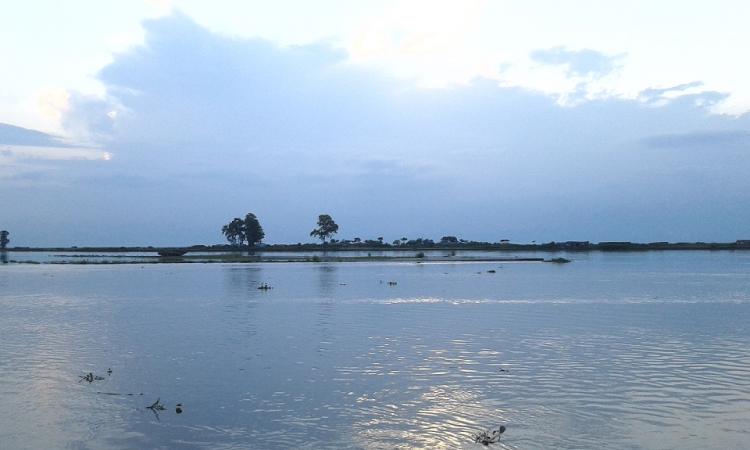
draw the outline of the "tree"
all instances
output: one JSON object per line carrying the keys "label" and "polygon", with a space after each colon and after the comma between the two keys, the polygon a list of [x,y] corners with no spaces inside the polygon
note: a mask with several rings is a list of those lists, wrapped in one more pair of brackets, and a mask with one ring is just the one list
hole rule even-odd
{"label": "tree", "polygon": [[326,239],[337,233],[339,227],[334,221],[331,216],[326,214],[319,215],[317,223],[318,227],[310,232],[310,236],[315,236],[319,238],[325,245]]}
{"label": "tree", "polygon": [[245,217],[243,227],[244,231],[244,235],[247,242],[249,246],[254,246],[262,241],[265,235],[263,229],[254,213],[248,213]]}
{"label": "tree", "polygon": [[5,230],[1,230],[3,231],[0,231],[0,249],[6,249],[7,245],[10,241],[8,237],[9,233],[9,232]]}
{"label": "tree", "polygon": [[444,236],[442,237],[441,238],[440,243],[444,244],[453,243],[458,243],[459,241],[457,237],[453,236]]}
{"label": "tree", "polygon": [[222,232],[228,241],[233,245],[237,245],[241,246],[245,240],[244,221],[239,218],[234,218],[230,223],[222,227]]}

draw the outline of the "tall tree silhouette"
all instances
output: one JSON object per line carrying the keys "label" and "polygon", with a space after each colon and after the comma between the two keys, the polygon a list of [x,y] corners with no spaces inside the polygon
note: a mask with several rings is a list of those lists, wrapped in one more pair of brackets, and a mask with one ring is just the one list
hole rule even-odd
{"label": "tall tree silhouette", "polygon": [[337,233],[339,227],[333,220],[330,215],[324,214],[319,215],[317,224],[319,228],[316,228],[310,232],[310,236],[314,236],[319,238],[325,244],[327,239],[333,235]]}

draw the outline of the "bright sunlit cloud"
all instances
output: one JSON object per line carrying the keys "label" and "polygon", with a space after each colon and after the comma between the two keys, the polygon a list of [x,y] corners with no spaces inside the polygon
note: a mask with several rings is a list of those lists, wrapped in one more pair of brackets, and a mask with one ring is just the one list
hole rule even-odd
{"label": "bright sunlit cloud", "polygon": [[[324,41],[347,51],[349,62],[413,81],[421,87],[448,88],[482,78],[555,96],[561,104],[571,105],[586,100],[610,97],[636,98],[642,90],[701,81],[707,89],[729,93],[714,111],[735,114],[750,110],[750,63],[743,57],[750,32],[743,19],[750,15],[750,3],[734,0],[710,2],[646,1],[619,2],[587,0],[573,3],[545,0],[404,0],[362,1],[322,0],[318,2],[281,1],[275,2],[220,0],[211,3],[195,0],[146,0],[114,4],[72,0],[68,2],[16,2],[6,7],[0,21],[5,38],[0,41],[0,53],[4,55],[4,66],[14,68],[0,73],[0,121],[65,134],[55,110],[62,107],[61,97],[51,100],[46,90],[75,91],[100,97],[105,95],[96,73],[118,54],[143,43],[142,20],[181,11],[209,29],[227,36],[265,38],[285,46]],[[617,69],[599,77],[568,70],[563,64],[542,62],[532,55],[560,49],[571,57],[589,52],[619,58]],[[48,14],[36,14],[42,7]]]}
{"label": "bright sunlit cloud", "polygon": [[39,113],[43,118],[56,122],[59,122],[63,114],[68,110],[69,106],[70,95],[67,90],[60,88],[45,88],[40,91],[37,96],[37,105]]}
{"label": "bright sunlit cloud", "polygon": [[428,87],[442,87],[455,83],[465,83],[476,77],[493,78],[497,76],[497,58],[485,53],[477,26],[487,1],[483,0],[450,1],[434,1],[417,0],[399,3],[379,17],[374,18],[363,24],[348,46],[351,62],[375,66],[399,76],[413,78],[421,85]]}

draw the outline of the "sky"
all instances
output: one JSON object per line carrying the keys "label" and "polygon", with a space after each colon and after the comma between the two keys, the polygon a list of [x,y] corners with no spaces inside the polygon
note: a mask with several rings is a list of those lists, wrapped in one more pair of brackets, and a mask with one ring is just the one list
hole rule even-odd
{"label": "sky", "polygon": [[730,241],[750,238],[750,83],[750,62],[745,58],[750,3],[724,0],[711,2],[446,0],[276,2],[167,0],[131,1],[36,1],[8,3],[0,16],[0,191],[0,229],[10,230],[11,245],[181,245],[221,243],[221,225],[250,211],[259,216],[269,242],[308,242],[318,214],[329,213],[340,226],[338,238],[439,238],[445,234],[481,241]]}

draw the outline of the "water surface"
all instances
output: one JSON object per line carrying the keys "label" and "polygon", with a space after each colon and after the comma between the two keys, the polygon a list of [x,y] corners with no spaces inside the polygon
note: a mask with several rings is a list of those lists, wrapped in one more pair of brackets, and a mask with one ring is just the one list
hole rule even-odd
{"label": "water surface", "polygon": [[[637,448],[660,449],[745,448],[750,432],[750,254],[739,252],[657,252],[630,254],[572,254],[572,264],[506,263],[175,264],[98,266],[3,265],[0,274],[0,447],[12,449],[64,448],[81,449],[182,448],[191,449],[270,448],[474,448],[471,434],[503,423],[508,428],[497,448]],[[145,408],[158,398],[168,407],[158,417]],[[91,371],[105,380],[79,383],[79,376]],[[261,282],[275,287],[267,292],[256,289]],[[177,402],[184,405],[183,415],[173,411]]]}

